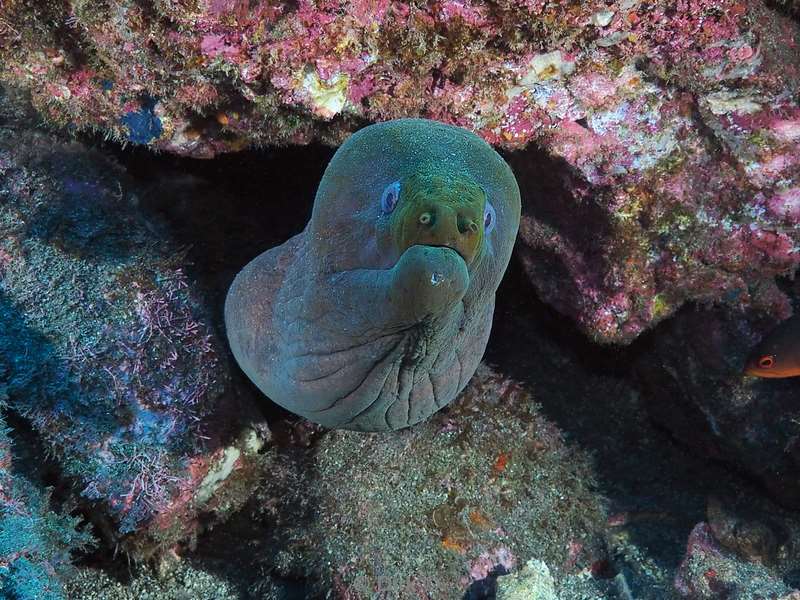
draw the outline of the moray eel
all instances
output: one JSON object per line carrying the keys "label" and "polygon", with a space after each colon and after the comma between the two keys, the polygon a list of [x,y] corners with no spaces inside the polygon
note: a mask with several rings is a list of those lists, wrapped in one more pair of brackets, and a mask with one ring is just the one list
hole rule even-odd
{"label": "moray eel", "polygon": [[753,349],[747,361],[745,368],[745,374],[765,378],[783,378],[800,376],[800,316],[795,316],[783,322]]}
{"label": "moray eel", "polygon": [[395,430],[418,423],[448,404],[465,386],[479,364],[490,333],[496,291],[507,266],[519,225],[521,205],[518,185],[508,165],[486,142],[464,129],[423,119],[402,119],[369,126],[352,135],[335,153],[319,184],[310,220],[303,232],[252,260],[234,279],[225,302],[225,319],[231,350],[242,369],[266,396],[290,411],[327,427],[369,431]]}

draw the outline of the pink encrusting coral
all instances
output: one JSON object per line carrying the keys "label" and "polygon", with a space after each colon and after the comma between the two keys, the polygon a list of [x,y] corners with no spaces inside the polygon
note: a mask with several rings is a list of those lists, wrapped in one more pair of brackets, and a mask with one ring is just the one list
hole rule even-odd
{"label": "pink encrusting coral", "polygon": [[627,342],[689,300],[718,301],[781,313],[787,306],[768,286],[775,276],[792,272],[797,265],[800,114],[795,101],[800,79],[797,22],[755,0],[682,0],[673,6],[619,0],[602,5],[508,0],[437,0],[421,5],[388,0],[329,0],[286,2],[226,0],[160,1],[147,6],[128,0],[102,4],[13,2],[0,9],[0,78],[28,90],[47,120],[184,155],[208,157],[254,145],[304,144],[317,140],[336,144],[365,122],[419,115],[467,127],[498,147],[522,151],[511,155],[525,195],[522,260],[538,292],[599,341]]}
{"label": "pink encrusting coral", "polygon": [[[387,0],[302,0],[296,3],[207,0],[199,2],[157,2],[150,8],[122,0],[105,5],[65,2],[59,6],[30,2],[9,3],[0,10],[0,55],[4,60],[2,78],[31,89],[40,108],[55,120],[80,127],[99,127],[123,140],[137,134],[124,124],[126,115],[137,110],[136,98],[155,98],[154,113],[162,123],[163,131],[145,142],[163,150],[203,156],[240,148],[243,144],[335,139],[361,120],[377,121],[400,116],[421,115],[463,125],[506,147],[519,148],[533,140],[548,145],[552,135],[609,102],[634,124],[658,106],[643,106],[654,87],[632,66],[646,60],[654,76],[692,76],[692,88],[710,87],[747,76],[766,82],[758,71],[770,62],[769,50],[758,45],[760,31],[782,25],[757,2],[693,0],[672,8],[647,6],[628,0],[597,7],[576,7],[567,2],[533,3],[438,0],[422,6]],[[228,117],[222,128],[212,126],[219,109]],[[39,24],[36,32],[22,25]]]}

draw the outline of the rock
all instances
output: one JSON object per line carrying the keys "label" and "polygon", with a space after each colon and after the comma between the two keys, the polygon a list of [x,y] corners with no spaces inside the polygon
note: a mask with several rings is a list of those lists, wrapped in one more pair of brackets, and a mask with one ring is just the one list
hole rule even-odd
{"label": "rock", "polygon": [[7,397],[9,407],[29,421],[87,506],[93,503],[95,524],[112,542],[137,557],[146,557],[182,542],[191,542],[204,525],[226,517],[248,497],[259,474],[260,450],[268,434],[248,397],[243,396],[230,380],[228,356],[200,286],[192,277],[183,251],[168,240],[160,224],[137,210],[137,188],[120,167],[97,152],[26,129],[23,123],[0,123],[0,323],[0,395]]}
{"label": "rock", "polygon": [[784,540],[779,541],[779,536],[774,527],[764,518],[739,513],[735,508],[725,505],[719,498],[711,497],[708,502],[707,510],[708,524],[713,535],[720,545],[748,562],[760,563],[766,566],[773,566],[778,558],[779,542],[782,548]]}
{"label": "rock", "polygon": [[262,514],[253,518],[266,524],[272,555],[264,558],[263,567],[280,577],[321,581],[320,590],[333,589],[334,598],[367,598],[379,593],[394,597],[474,598],[483,598],[494,591],[496,579],[535,557],[542,557],[562,575],[587,570],[602,554],[603,510],[598,496],[591,491],[592,474],[583,454],[564,443],[557,428],[542,417],[529,393],[516,383],[483,366],[451,408],[414,427],[389,435],[330,430],[319,437],[312,448],[279,453],[272,464],[271,475],[259,497]]}
{"label": "rock", "polygon": [[[535,139],[552,142],[553,125],[558,138],[560,126],[577,122],[615,93],[607,71],[624,72],[633,65],[632,57],[647,56],[665,90],[713,91],[737,78],[775,90],[774,70],[780,67],[786,80],[796,77],[796,57],[770,41],[758,46],[758,39],[791,38],[793,25],[758,2],[697,3],[678,14],[621,0],[602,7],[535,3],[436,0],[422,7],[357,0],[248,3],[240,0],[158,3],[146,10],[131,0],[116,0],[102,5],[47,5],[24,1],[3,6],[0,51],[3,78],[31,90],[47,118],[81,127],[99,127],[115,137],[185,154],[208,156],[254,143],[304,143],[314,139],[337,140],[358,122],[386,120],[400,116],[427,116],[477,130],[491,141],[517,148]],[[636,99],[647,83],[626,77],[624,87],[633,115],[653,112]],[[573,95],[570,88],[592,72],[595,85]],[[644,155],[641,147],[630,147],[627,156]],[[564,80],[573,70],[578,75],[575,81]],[[639,156],[646,162],[655,156]]]}
{"label": "rock", "polygon": [[[161,576],[148,572],[139,572],[131,579],[122,581],[104,571],[95,569],[82,569],[66,583],[69,597],[84,600],[129,600],[133,598],[140,600],[241,600],[243,596],[235,582],[227,580],[214,572],[200,570],[189,561],[184,561],[167,575]],[[252,596],[268,600],[284,600],[277,596]]]}
{"label": "rock", "polygon": [[686,554],[675,577],[675,588],[681,597],[693,600],[715,600],[719,599],[744,600],[761,597],[781,597],[792,592],[787,586],[761,565],[737,560],[733,555],[722,551],[706,523],[698,523],[689,535]]}
{"label": "rock", "polygon": [[[20,472],[12,456],[12,442],[9,436],[10,430],[0,412],[0,596],[16,600],[66,600],[66,592],[63,579],[72,574],[71,553],[87,548],[93,540],[91,535],[78,525],[80,520],[62,512],[56,512],[50,509],[50,492],[42,490]],[[0,411],[5,409],[4,397],[0,393]]]}
{"label": "rock", "polygon": [[497,584],[497,600],[558,600],[555,589],[553,578],[546,563],[531,558],[521,570],[515,573],[499,577]]}
{"label": "rock", "polygon": [[[796,88],[797,62],[785,71],[779,31],[796,37],[797,25],[781,21],[752,6],[759,15],[750,31],[735,41],[710,43],[682,40],[677,29],[674,44],[706,48],[718,57],[707,62],[690,53],[674,63],[645,62],[587,70],[579,56],[572,74],[544,84],[539,94],[551,111],[562,110],[542,151],[530,149],[509,156],[523,192],[520,257],[539,294],[597,341],[626,343],[677,311],[686,301],[715,302],[735,308],[758,309],[784,318],[790,311],[785,297],[774,287],[775,275],[791,274],[798,266],[799,219],[793,207],[800,172],[797,161],[797,106],[777,100]],[[778,37],[754,51],[747,40],[754,31]],[[730,79],[740,77],[745,89],[728,89]],[[764,98],[759,90],[769,80],[774,91]]]}
{"label": "rock", "polygon": [[725,461],[749,473],[762,482],[775,499],[789,507],[800,508],[800,431],[796,423],[800,418],[800,409],[796,402],[796,381],[789,379],[766,380],[742,375],[742,369],[749,351],[777,322],[774,318],[751,314],[742,314],[719,308],[710,310],[691,308],[683,311],[655,331],[648,351],[642,352],[636,364],[637,377],[641,382],[649,413],[654,420],[669,430],[679,440],[704,456]]}
{"label": "rock", "polygon": [[797,267],[800,113],[793,98],[800,81],[799,24],[757,0],[699,0],[679,11],[621,0],[597,9],[591,4],[435,0],[423,6],[355,0],[159,2],[145,8],[133,0],[62,5],[29,1],[4,4],[0,11],[0,79],[30,91],[44,119],[81,130],[97,129],[116,139],[189,156],[208,157],[250,146],[322,141],[337,144],[362,123],[418,115],[470,128],[491,143],[509,149],[532,148],[510,158],[521,181],[526,207],[520,246],[522,260],[539,294],[598,341],[627,343],[692,300],[756,308],[785,316],[786,301],[770,287],[775,277]]}

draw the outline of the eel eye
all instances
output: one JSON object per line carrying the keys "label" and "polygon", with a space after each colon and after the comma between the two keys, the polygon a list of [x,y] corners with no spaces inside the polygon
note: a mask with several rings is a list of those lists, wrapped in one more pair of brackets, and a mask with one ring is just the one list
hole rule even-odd
{"label": "eel eye", "polygon": [[381,209],[384,214],[390,214],[396,206],[399,199],[400,189],[400,181],[395,181],[386,187],[381,197]]}
{"label": "eel eye", "polygon": [[490,233],[494,228],[497,219],[495,209],[487,199],[485,206],[484,215],[484,228],[486,234]]}
{"label": "eel eye", "polygon": [[773,367],[775,362],[773,356],[769,355],[766,355],[761,357],[758,361],[758,366],[761,368],[768,369]]}

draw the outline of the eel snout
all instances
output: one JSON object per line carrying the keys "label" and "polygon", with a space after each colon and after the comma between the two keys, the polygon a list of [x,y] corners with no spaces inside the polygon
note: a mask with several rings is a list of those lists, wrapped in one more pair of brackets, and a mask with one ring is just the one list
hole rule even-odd
{"label": "eel snout", "polygon": [[483,240],[483,207],[475,203],[420,203],[404,213],[401,229],[403,233],[399,241],[399,250],[402,252],[415,245],[450,248],[457,252],[468,266],[472,265],[480,251]]}

